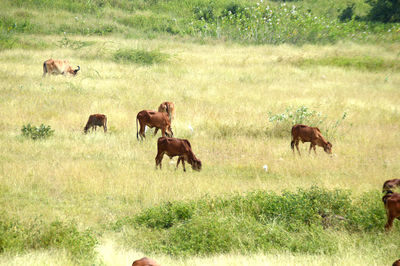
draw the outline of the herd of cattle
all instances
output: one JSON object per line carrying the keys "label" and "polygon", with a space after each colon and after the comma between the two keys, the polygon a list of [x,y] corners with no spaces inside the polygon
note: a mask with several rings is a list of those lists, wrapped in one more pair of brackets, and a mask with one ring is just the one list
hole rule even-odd
{"label": "herd of cattle", "polygon": [[[175,106],[173,102],[164,102],[159,105],[158,111],[147,110],[143,110],[138,113],[136,118],[137,138],[142,140],[145,138],[146,126],[150,128],[155,128],[154,135],[160,130],[162,135],[157,141],[156,170],[159,165],[161,170],[163,156],[165,154],[171,158],[178,155],[177,168],[182,161],[183,171],[186,171],[185,166],[185,161],[191,165],[193,170],[200,171],[202,166],[201,162],[193,153],[190,142],[186,139],[174,138],[171,125],[172,121],[175,117]],[[291,133],[292,138],[291,147],[295,155],[295,146],[300,156],[300,151],[298,146],[300,141],[305,142],[310,142],[309,154],[312,148],[316,154],[316,146],[320,146],[327,154],[332,154],[332,144],[324,138],[320,130],[316,127],[312,127],[300,124],[292,126]],[[386,181],[383,186],[383,193],[385,193],[382,199],[387,215],[387,222],[384,229],[388,231],[392,228],[394,219],[400,219],[400,193],[396,193],[392,191],[395,187],[400,187],[400,179],[392,179]],[[81,68],[73,69],[67,60],[58,60],[48,59],[43,64],[43,78],[48,74],[59,75],[57,74],[75,76]],[[89,118],[84,128],[84,133],[88,133],[89,129],[96,130],[97,127],[103,127],[104,132],[107,132],[107,117],[103,114],[92,114]],[[152,260],[145,257],[141,259],[133,262],[132,266],[144,266],[159,265]],[[392,265],[400,266],[400,259]],[[140,125],[140,129],[138,132],[138,125]]]}

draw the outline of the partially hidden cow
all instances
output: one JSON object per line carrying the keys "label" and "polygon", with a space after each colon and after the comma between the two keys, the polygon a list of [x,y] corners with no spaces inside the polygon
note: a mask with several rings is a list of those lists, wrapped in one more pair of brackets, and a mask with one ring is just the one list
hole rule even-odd
{"label": "partially hidden cow", "polygon": [[394,189],[400,186],[400,179],[391,179],[389,180],[388,180],[384,182],[382,192],[386,192],[385,191]]}
{"label": "partially hidden cow", "polygon": [[322,135],[320,130],[316,127],[312,127],[300,124],[299,124],[292,126],[291,134],[292,136],[291,147],[293,151],[293,154],[295,154],[294,147],[295,145],[299,155],[301,155],[299,149],[298,145],[300,140],[304,143],[305,142],[310,142],[309,154],[311,152],[312,147],[316,155],[316,146],[320,146],[323,147],[324,151],[329,154],[333,153],[332,152],[332,144],[325,139]]}
{"label": "partially hidden cow", "polygon": [[179,163],[182,162],[184,172],[186,171],[185,166],[185,161],[191,165],[193,170],[200,171],[202,166],[201,162],[194,154],[192,150],[191,145],[189,141],[185,139],[172,138],[164,137],[160,137],[157,142],[157,154],[155,158],[156,166],[162,167],[162,161],[164,154],[170,157],[171,159],[176,156],[179,156],[177,163],[176,168],[178,168]]}
{"label": "partially hidden cow", "polygon": [[[136,121],[137,131],[137,138],[139,141],[139,134],[141,138],[141,139],[145,138],[145,127],[147,126],[151,128],[156,127],[157,129],[161,129],[163,137],[167,136],[172,138],[173,134],[171,126],[171,122],[167,113],[153,111],[147,110],[141,110],[137,115]],[[140,130],[138,133],[138,122],[140,125]],[[155,131],[154,135],[158,132],[156,131]]]}
{"label": "partially hidden cow", "polygon": [[171,120],[175,118],[175,106],[173,102],[165,102],[161,103],[158,109],[158,112],[164,112],[168,114]]}
{"label": "partially hidden cow", "polygon": [[149,258],[145,257],[142,258],[138,260],[135,260],[132,264],[132,266],[160,266],[160,264],[159,264],[153,260]]}
{"label": "partially hidden cow", "polygon": [[84,128],[84,133],[86,134],[91,127],[92,129],[92,131],[97,129],[95,128],[98,126],[103,127],[105,134],[107,131],[107,119],[106,115],[102,114],[94,114],[90,115],[88,120]]}
{"label": "partially hidden cow", "polygon": [[73,69],[67,60],[61,60],[47,59],[43,64],[43,77],[47,76],[46,75],[46,74],[59,75],[59,74],[64,75],[71,74],[69,75],[75,76],[80,69],[79,65],[77,69]]}
{"label": "partially hidden cow", "polygon": [[391,265],[394,266],[400,266],[400,259],[398,260],[397,260]]}
{"label": "partially hidden cow", "polygon": [[396,218],[400,220],[400,195],[399,193],[395,193],[391,190],[387,190],[385,195],[382,197],[382,201],[383,201],[387,216],[387,222],[385,226],[385,230],[388,231],[392,228],[394,219],[396,219]]}

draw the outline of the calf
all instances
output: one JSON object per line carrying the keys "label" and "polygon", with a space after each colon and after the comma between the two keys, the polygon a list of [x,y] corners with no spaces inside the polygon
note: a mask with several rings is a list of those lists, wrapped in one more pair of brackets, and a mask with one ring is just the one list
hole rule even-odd
{"label": "calf", "polygon": [[94,114],[90,115],[85,127],[84,128],[84,133],[86,134],[89,129],[92,128],[92,131],[97,129],[95,128],[98,126],[103,127],[105,134],[107,131],[107,119],[106,115],[102,114]]}
{"label": "calf", "polygon": [[132,264],[132,266],[161,266],[158,263],[151,259],[146,257],[144,257],[138,260],[135,260]]}
{"label": "calf", "polygon": [[[157,129],[161,129],[163,138],[167,135],[167,136],[172,138],[173,134],[171,127],[171,123],[168,114],[161,112],[142,110],[137,115],[136,123],[137,129],[137,138],[139,141],[139,134],[141,138],[141,139],[145,138],[145,126],[147,126],[151,128],[156,127]],[[140,125],[140,130],[138,133],[138,121]],[[154,136],[157,132],[156,130]]]}
{"label": "calf", "polygon": [[329,154],[333,153],[331,152],[332,144],[329,142],[325,140],[320,131],[317,127],[310,127],[305,125],[297,124],[292,127],[291,134],[292,136],[291,147],[293,151],[293,154],[295,154],[294,147],[295,145],[299,155],[301,155],[298,146],[300,139],[303,143],[306,142],[310,142],[309,154],[310,152],[311,154],[311,149],[313,148],[316,155],[316,145],[323,147],[324,151]]}
{"label": "calf", "polygon": [[383,191],[382,191],[383,193],[388,190],[390,190],[396,188],[400,186],[400,179],[390,179],[392,180],[388,180],[384,182],[383,187]]}
{"label": "calf", "polygon": [[59,74],[64,75],[69,74],[73,76],[75,76],[80,69],[79,65],[78,68],[74,70],[72,68],[67,60],[60,60],[48,59],[50,60],[46,60],[43,64],[43,76],[41,77],[45,77],[47,73],[48,74],[57,75]]}
{"label": "calf", "polygon": [[393,224],[393,222],[395,218],[400,219],[400,195],[399,193],[395,193],[390,190],[387,190],[385,195],[382,198],[386,212],[388,221],[387,222],[385,226],[385,230],[388,231],[392,228]]}
{"label": "calf", "polygon": [[171,122],[174,117],[175,119],[175,107],[173,102],[165,102],[161,103],[158,109],[158,112],[163,112],[167,113],[171,120]]}
{"label": "calf", "polygon": [[191,165],[193,170],[200,171],[202,166],[201,161],[198,159],[196,157],[192,151],[190,143],[188,140],[184,139],[160,137],[157,143],[157,155],[155,159],[156,163],[156,169],[159,164],[161,170],[163,156],[165,154],[171,158],[177,156],[179,156],[176,167],[177,169],[180,161],[182,161],[183,169],[184,173],[186,171],[185,166],[185,160]]}

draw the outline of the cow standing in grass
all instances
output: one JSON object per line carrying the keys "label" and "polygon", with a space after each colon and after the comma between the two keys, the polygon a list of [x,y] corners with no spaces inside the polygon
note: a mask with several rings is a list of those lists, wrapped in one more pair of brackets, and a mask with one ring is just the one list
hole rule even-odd
{"label": "cow standing in grass", "polygon": [[75,76],[80,69],[79,65],[78,68],[74,70],[71,66],[67,60],[60,60],[48,59],[50,60],[46,60],[43,64],[43,76],[41,77],[45,77],[47,73],[48,74],[57,75],[62,74],[60,75],[65,75],[69,74],[70,75]]}
{"label": "cow standing in grass", "polygon": [[[172,120],[175,116],[175,107],[173,102],[164,102],[162,103],[161,103],[158,109],[158,112],[162,112],[167,113],[170,120],[170,123],[172,123]],[[158,128],[156,128],[154,132],[154,135],[156,135],[158,131]]]}
{"label": "cow standing in grass", "polygon": [[94,114],[90,115],[88,120],[84,128],[84,133],[86,134],[91,127],[92,129],[92,131],[97,129],[95,128],[98,126],[103,127],[105,134],[107,131],[107,119],[106,115],[102,114]]}
{"label": "cow standing in grass", "polygon": [[193,170],[200,171],[202,166],[201,161],[197,159],[192,150],[191,145],[189,141],[185,139],[183,139],[162,137],[158,139],[157,146],[157,154],[155,159],[156,163],[156,168],[159,166],[161,170],[162,165],[162,161],[164,154],[170,157],[171,159],[176,156],[179,156],[177,163],[176,168],[178,168],[179,163],[182,162],[184,172],[186,171],[185,166],[185,160],[191,165]]}
{"label": "cow standing in grass", "polygon": [[399,193],[395,193],[390,190],[387,190],[385,195],[382,197],[382,201],[383,201],[387,216],[387,222],[385,226],[385,230],[388,231],[392,228],[394,219],[396,219],[396,218],[400,220],[400,195]]}
{"label": "cow standing in grass", "polygon": [[[173,134],[171,126],[171,122],[167,113],[153,111],[145,110],[141,110],[137,115],[136,121],[137,131],[137,138],[139,141],[139,134],[141,138],[141,139],[145,138],[145,127],[147,126],[151,128],[156,127],[157,129],[161,129],[163,137],[167,136],[172,138]],[[138,122],[140,125],[140,130],[138,133]],[[153,134],[156,135],[157,131]]]}
{"label": "cow standing in grass", "polygon": [[303,143],[306,142],[310,142],[309,154],[310,152],[311,154],[311,149],[313,148],[316,155],[316,146],[320,146],[323,147],[324,151],[329,154],[331,154],[332,144],[326,140],[325,139],[322,135],[320,131],[317,127],[310,127],[305,125],[297,124],[292,127],[291,134],[292,136],[291,147],[293,151],[293,154],[295,154],[294,147],[295,145],[299,155],[301,155],[298,146],[300,139]]}

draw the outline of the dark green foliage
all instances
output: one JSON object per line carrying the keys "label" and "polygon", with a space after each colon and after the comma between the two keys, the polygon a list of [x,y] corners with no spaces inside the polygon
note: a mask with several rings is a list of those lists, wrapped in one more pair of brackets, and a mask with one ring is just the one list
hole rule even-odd
{"label": "dark green foliage", "polygon": [[113,58],[116,62],[133,63],[143,65],[150,65],[164,62],[168,59],[168,55],[157,51],[149,51],[141,49],[121,49],[114,53]]}
{"label": "dark green foliage", "polygon": [[386,23],[391,22],[400,22],[400,1],[398,0],[367,0],[366,2],[372,7],[368,15],[367,14],[367,18],[373,21],[378,21]]}
{"label": "dark green foliage", "polygon": [[[150,208],[134,217],[120,220],[114,229],[119,230],[125,226],[135,226],[134,236],[129,235],[129,230],[122,230],[126,234],[124,238],[128,244],[145,252],[161,252],[177,256],[207,255],[234,252],[246,253],[253,252],[279,250],[310,254],[320,253],[333,254],[338,251],[339,241],[336,237],[337,233],[342,232],[356,234],[362,234],[369,232],[375,234],[383,232],[385,220],[385,213],[379,192],[368,192],[353,200],[349,191],[337,190],[327,190],[316,187],[308,189],[300,189],[296,192],[284,192],[280,195],[261,191],[253,192],[246,195],[237,195],[225,198],[205,198],[197,201],[173,202]],[[378,243],[386,243],[387,239],[381,237]]]}
{"label": "dark green foliage", "polygon": [[38,127],[30,125],[32,124],[22,125],[21,131],[23,136],[30,138],[34,140],[40,139],[44,139],[49,137],[53,135],[54,134],[54,130],[51,129],[51,126],[47,126],[43,124],[42,124]]}
{"label": "dark green foliage", "polygon": [[210,22],[214,21],[215,16],[214,11],[214,4],[212,1],[209,3],[207,3],[203,6],[196,6],[193,10],[194,15],[197,20],[201,20],[205,21]]}
{"label": "dark green foliage", "polygon": [[354,14],[354,9],[355,5],[353,2],[352,4],[348,4],[348,6],[340,12],[339,16],[338,17],[341,22],[345,22],[351,20],[353,18]]}
{"label": "dark green foliage", "polygon": [[0,220],[0,253],[6,252],[11,253],[17,253],[24,252],[28,250],[48,249],[51,248],[64,249],[68,251],[72,259],[78,262],[93,260],[95,253],[94,247],[97,243],[96,235],[90,230],[86,230],[82,232],[78,230],[75,224],[67,224],[57,221],[50,224],[45,224],[41,221],[36,220],[30,224],[22,224],[12,219],[8,219],[6,215],[2,214]]}

